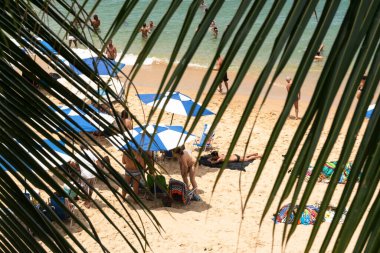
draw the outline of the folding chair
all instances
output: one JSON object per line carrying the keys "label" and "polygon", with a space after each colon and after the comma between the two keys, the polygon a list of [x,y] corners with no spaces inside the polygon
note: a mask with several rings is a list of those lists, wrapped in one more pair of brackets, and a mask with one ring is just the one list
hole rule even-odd
{"label": "folding chair", "polygon": [[209,131],[209,126],[206,124],[205,123],[203,132],[199,141],[197,139],[194,144],[198,149],[201,149],[204,145],[204,150],[211,150],[213,149],[212,144],[212,142],[214,138],[215,134],[214,132],[210,135],[209,139],[206,139],[207,135]]}

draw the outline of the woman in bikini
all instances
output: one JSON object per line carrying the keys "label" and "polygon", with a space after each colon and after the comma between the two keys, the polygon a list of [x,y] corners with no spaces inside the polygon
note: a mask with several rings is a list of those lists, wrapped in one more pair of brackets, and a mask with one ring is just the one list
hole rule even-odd
{"label": "woman in bikini", "polygon": [[[257,153],[252,153],[254,154],[250,154],[243,156],[241,156],[236,154],[232,154],[229,158],[228,162],[239,162],[252,161],[258,159],[262,158],[260,157],[262,156]],[[218,154],[218,152],[217,151],[213,151],[212,153],[211,151],[211,158],[208,159],[209,162],[213,164],[220,163],[224,162],[226,158],[227,157],[223,154]]]}
{"label": "woman in bikini", "polygon": [[[122,162],[125,166],[125,180],[129,186],[133,178],[133,191],[137,196],[139,188],[139,184],[142,174],[141,168],[145,170],[146,166],[145,160],[143,158],[140,153],[134,150],[129,154],[125,154],[127,153],[123,152]],[[122,197],[124,200],[126,196],[126,192],[123,188],[122,193]],[[134,159],[131,157],[134,156]]]}

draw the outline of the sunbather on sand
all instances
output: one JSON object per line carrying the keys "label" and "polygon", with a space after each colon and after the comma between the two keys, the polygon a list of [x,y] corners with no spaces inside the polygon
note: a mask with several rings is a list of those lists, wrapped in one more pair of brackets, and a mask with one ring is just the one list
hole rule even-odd
{"label": "sunbather on sand", "polygon": [[[228,162],[239,162],[252,161],[258,159],[262,158],[260,157],[262,156],[257,153],[252,153],[254,154],[250,154],[243,156],[241,156],[236,154],[232,154],[229,158]],[[224,154],[220,154],[216,151],[212,151],[214,152],[211,152],[211,158],[208,159],[209,162],[213,164],[221,163],[225,161],[226,157]]]}

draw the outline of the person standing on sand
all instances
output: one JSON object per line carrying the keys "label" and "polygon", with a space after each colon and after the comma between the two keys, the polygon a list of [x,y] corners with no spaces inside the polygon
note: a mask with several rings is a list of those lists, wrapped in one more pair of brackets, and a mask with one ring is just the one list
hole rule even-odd
{"label": "person standing on sand", "polygon": [[182,178],[188,189],[190,189],[190,186],[189,182],[188,177],[189,176],[191,184],[194,190],[194,195],[193,199],[197,201],[201,200],[197,193],[197,184],[195,180],[195,176],[196,158],[191,155],[187,150],[184,150],[184,147],[178,147],[174,149],[173,150],[173,155],[178,158]]}
{"label": "person standing on sand", "polygon": [[[128,156],[124,151],[123,153],[122,162],[125,166],[125,178],[124,178],[128,185],[130,185],[133,178],[133,190],[136,195],[138,194],[140,180],[142,176],[142,172],[140,169],[144,169],[145,171],[146,165],[146,164],[143,158],[139,152],[134,150],[132,150],[132,151]],[[123,189],[121,194],[123,199],[124,201],[126,196],[126,191]],[[131,156],[134,156],[134,159],[131,158]],[[139,168],[138,164],[142,167]]]}
{"label": "person standing on sand", "polygon": [[[223,78],[222,82],[219,85],[219,89],[218,90],[221,94],[223,91],[222,87],[222,83],[223,81],[224,83],[227,91],[227,93],[229,89],[228,86],[228,79],[229,81],[228,77],[227,72],[225,72]],[[216,68],[213,69],[219,71],[220,71],[223,61],[223,59],[219,54],[219,56],[216,63]]]}
{"label": "person standing on sand", "polygon": [[133,123],[129,116],[128,112],[126,111],[128,110],[123,110],[121,114],[121,118],[124,125],[127,130],[132,130],[133,128]]}
{"label": "person standing on sand", "polygon": [[100,20],[96,14],[94,15],[92,20],[90,20],[91,25],[95,31],[98,31],[100,26]]}
{"label": "person standing on sand", "polygon": [[112,45],[112,40],[110,40],[108,45],[106,49],[106,52],[107,58],[111,60],[115,60],[116,56],[117,56],[117,52],[116,47],[114,47],[113,43]]}
{"label": "person standing on sand", "polygon": [[[296,118],[294,119],[298,120],[299,119],[298,114],[299,110],[298,103],[300,99],[300,91],[297,95],[297,97],[294,102],[295,111],[296,115]],[[286,88],[289,93],[290,89],[290,88],[292,84],[292,80],[289,76],[287,77],[286,78],[286,83],[287,81]]]}
{"label": "person standing on sand", "polygon": [[356,94],[356,98],[359,99],[360,99],[362,91],[364,88],[367,76],[365,75],[364,75],[361,80],[360,85],[359,84],[358,90]]}
{"label": "person standing on sand", "polygon": [[147,23],[144,23],[141,29],[140,30],[140,31],[142,34],[143,39],[147,39],[148,37],[148,35],[150,31],[149,27],[145,24]]}

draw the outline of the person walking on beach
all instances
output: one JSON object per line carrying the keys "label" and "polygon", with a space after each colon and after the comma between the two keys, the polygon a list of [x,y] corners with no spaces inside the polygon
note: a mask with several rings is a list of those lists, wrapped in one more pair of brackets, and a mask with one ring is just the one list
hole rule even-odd
{"label": "person walking on beach", "polygon": [[145,22],[140,30],[141,34],[142,32],[142,37],[145,39],[149,38],[148,37],[148,35],[150,31],[149,27],[146,25],[146,24]]}
{"label": "person walking on beach", "polygon": [[117,56],[117,52],[116,47],[114,47],[113,43],[112,45],[112,40],[110,40],[108,45],[106,49],[106,52],[107,58],[111,60],[115,60],[116,56]]}
{"label": "person walking on beach", "polygon": [[[295,119],[297,120],[299,119],[298,114],[299,110],[298,103],[300,99],[301,95],[300,96],[300,91],[297,95],[297,96],[294,102],[295,111],[296,115]],[[292,84],[292,80],[290,76],[286,77],[286,83],[287,81],[286,88],[289,93]]]}
{"label": "person walking on beach", "polygon": [[100,22],[101,24],[99,17],[98,19],[98,15],[95,14],[93,17],[94,18],[90,21],[92,28],[93,26],[94,31],[98,31],[100,26]]}
{"label": "person walking on beach", "polygon": [[[225,72],[223,78],[222,82],[219,85],[219,89],[218,90],[221,94],[223,91],[222,87],[222,83],[223,81],[224,83],[227,91],[228,93],[228,79],[229,81],[228,77],[227,72]],[[219,54],[219,56],[216,63],[216,68],[213,69],[219,71],[220,71],[223,61],[223,59]]]}
{"label": "person walking on beach", "polygon": [[356,98],[359,99],[360,99],[362,91],[364,88],[367,76],[365,75],[364,75],[361,80],[360,85],[359,84],[358,90],[356,94]]}
{"label": "person walking on beach", "polygon": [[178,158],[182,178],[188,189],[190,189],[190,186],[188,178],[189,177],[192,186],[195,194],[193,198],[196,200],[200,200],[200,198],[197,193],[197,187],[198,187],[196,182],[195,177],[196,158],[191,155],[187,150],[184,150],[184,147],[178,147],[174,149],[173,150],[173,155]]}

